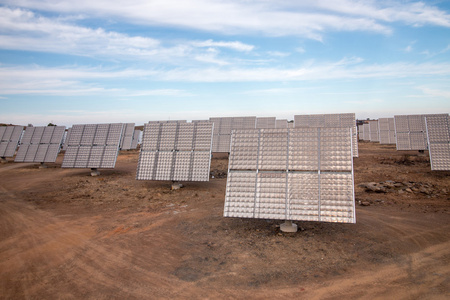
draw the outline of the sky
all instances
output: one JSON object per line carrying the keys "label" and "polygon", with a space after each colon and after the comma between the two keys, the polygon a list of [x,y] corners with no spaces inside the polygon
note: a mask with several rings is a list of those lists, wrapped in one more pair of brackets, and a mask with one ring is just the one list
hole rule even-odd
{"label": "sky", "polygon": [[393,1],[335,0],[331,1],[259,0],[152,0],[0,0],[0,123],[44,125],[51,123],[68,126],[75,124],[125,122],[140,125],[151,120],[200,120],[212,117],[243,116],[274,117],[293,120],[293,115],[354,112],[359,119],[389,117],[400,114],[450,113],[450,1]]}

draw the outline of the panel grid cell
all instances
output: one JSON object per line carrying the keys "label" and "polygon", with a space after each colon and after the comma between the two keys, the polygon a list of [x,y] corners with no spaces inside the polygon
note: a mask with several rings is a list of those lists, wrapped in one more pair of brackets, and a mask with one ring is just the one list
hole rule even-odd
{"label": "panel grid cell", "polygon": [[[353,136],[351,127],[330,128],[305,127],[301,128],[272,130],[265,129],[255,130],[237,130],[233,132],[224,210],[224,216],[231,217],[260,218],[264,219],[293,220],[354,223],[355,219],[352,146]],[[336,124],[336,118],[330,118],[326,121],[330,124]]]}

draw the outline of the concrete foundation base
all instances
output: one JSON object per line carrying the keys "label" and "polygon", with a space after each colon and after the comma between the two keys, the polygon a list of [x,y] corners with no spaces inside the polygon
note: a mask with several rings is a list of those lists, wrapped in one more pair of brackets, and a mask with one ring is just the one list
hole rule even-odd
{"label": "concrete foundation base", "polygon": [[99,176],[100,174],[100,173],[97,168],[91,168],[91,176],[96,177],[94,176]]}
{"label": "concrete foundation base", "polygon": [[172,183],[171,189],[174,190],[175,190],[179,189],[183,187],[183,184],[179,183]]}
{"label": "concrete foundation base", "polygon": [[42,162],[41,161],[39,168],[40,169],[44,169],[48,167]]}
{"label": "concrete foundation base", "polygon": [[280,226],[280,230],[283,232],[293,232],[293,233],[297,232],[298,228],[297,224],[292,223],[292,221],[290,221],[286,220],[285,223],[281,224]]}
{"label": "concrete foundation base", "polygon": [[0,159],[0,163],[4,164],[8,162],[5,157],[1,157]]}

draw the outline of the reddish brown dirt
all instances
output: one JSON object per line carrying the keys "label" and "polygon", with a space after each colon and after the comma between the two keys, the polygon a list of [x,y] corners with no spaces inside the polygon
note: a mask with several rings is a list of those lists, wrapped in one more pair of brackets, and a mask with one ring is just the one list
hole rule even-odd
{"label": "reddish brown dirt", "polygon": [[[89,298],[93,299],[218,298],[265,298],[269,299],[285,297],[311,299],[450,299],[450,172],[431,172],[428,156],[413,152],[396,152],[395,147],[370,143],[360,143],[360,157],[355,159],[355,200],[369,206],[357,206],[357,224],[298,222],[298,233],[279,233],[279,221],[222,218],[226,181],[220,174],[227,173],[227,159],[217,155],[212,161],[212,171],[220,175],[205,183],[186,183],[183,189],[170,191],[170,182],[135,181],[138,151],[121,152],[115,170],[101,170],[101,177],[91,177],[88,169],[60,169],[62,155],[46,169],[39,169],[37,164],[0,164],[0,298],[10,299],[21,298]],[[367,191],[361,183],[389,181],[410,183],[412,192],[395,189],[384,192]]]}

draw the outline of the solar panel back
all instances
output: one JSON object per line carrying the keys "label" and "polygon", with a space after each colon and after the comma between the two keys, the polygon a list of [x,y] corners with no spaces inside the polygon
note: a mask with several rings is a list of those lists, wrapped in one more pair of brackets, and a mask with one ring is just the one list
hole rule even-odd
{"label": "solar panel back", "polygon": [[55,162],[58,154],[60,150],[65,130],[65,126],[42,126],[40,127],[27,127],[23,136],[19,149],[15,158],[15,162],[33,162],[46,163]]}
{"label": "solar panel back", "polygon": [[370,141],[370,125],[368,123],[364,123],[363,126],[364,133],[363,138],[363,140],[368,141]]}
{"label": "solar panel back", "polygon": [[425,117],[440,116],[445,116],[448,114],[425,114],[423,115],[398,115],[394,116],[394,120],[397,150],[427,150],[428,148],[427,136],[426,132]]}
{"label": "solar panel back", "polygon": [[132,144],[134,131],[135,127],[135,123],[125,123],[123,129],[122,136],[120,144],[120,149],[123,150],[128,150],[132,149]]}
{"label": "solar panel back", "polygon": [[288,124],[287,119],[277,119],[276,121],[275,128],[280,129],[284,128],[288,128]]}
{"label": "solar panel back", "polygon": [[213,122],[198,122],[196,123],[153,123],[145,124],[136,177],[139,180],[164,180],[187,181],[209,181],[209,176],[213,127]]}
{"label": "solar panel back", "polygon": [[341,113],[339,114],[325,114],[303,115],[294,115],[294,128],[300,128],[304,127],[309,128],[352,128],[353,150],[353,156],[358,157],[357,129],[356,126],[355,113]]}
{"label": "solar panel back", "polygon": [[117,159],[123,128],[123,123],[113,123],[111,124],[95,124],[73,125],[67,144],[67,148],[62,165],[63,168],[114,168]]}
{"label": "solar panel back", "polygon": [[368,121],[370,133],[370,141],[373,142],[379,142],[379,137],[378,124],[378,120],[371,120],[369,121]]}
{"label": "solar panel back", "polygon": [[364,128],[363,124],[359,125],[358,126],[358,138],[359,140],[363,140],[364,136]]}
{"label": "solar panel back", "polygon": [[276,125],[276,118],[274,117],[258,117],[260,118],[256,118],[256,127],[257,129],[270,128],[275,129]]}
{"label": "solar panel back", "polygon": [[131,146],[131,149],[137,149],[137,147],[140,141],[141,132],[143,131],[139,130],[134,130],[133,138]]}
{"label": "solar panel back", "polygon": [[431,170],[450,170],[450,120],[449,115],[437,115],[433,116],[426,116],[426,123],[427,135],[429,147],[429,151],[431,166]]}
{"label": "solar panel back", "polygon": [[231,132],[236,129],[254,129],[256,125],[256,117],[249,116],[251,117],[228,117],[214,118],[210,118],[210,120],[214,125],[213,141],[212,152],[223,152],[227,153],[230,152]]}
{"label": "solar panel back", "polygon": [[395,133],[394,118],[379,118],[378,122],[379,136],[380,144],[394,144],[396,143],[395,138]]}
{"label": "solar panel back", "polygon": [[0,126],[0,157],[13,157],[15,153],[21,137],[22,136],[23,128],[22,126]]}
{"label": "solar panel back", "polygon": [[296,128],[294,129],[276,129],[238,130],[233,133],[225,200],[224,217],[232,217],[333,222],[355,223],[355,215],[353,180],[352,133],[351,128]]}

